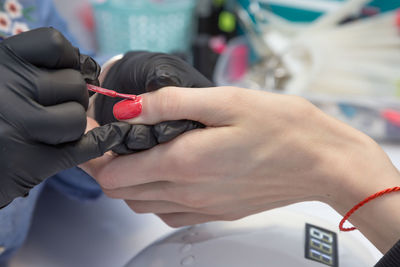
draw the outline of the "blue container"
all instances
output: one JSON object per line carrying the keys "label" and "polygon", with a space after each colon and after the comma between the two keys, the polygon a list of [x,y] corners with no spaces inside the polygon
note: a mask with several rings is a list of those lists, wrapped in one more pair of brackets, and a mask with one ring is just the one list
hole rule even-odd
{"label": "blue container", "polygon": [[126,52],[130,50],[145,50],[157,52],[172,52],[176,51],[187,52],[190,47],[193,28],[194,8],[195,10],[196,0],[98,0],[93,2],[93,7],[96,26],[96,31],[98,47],[98,52],[102,54],[109,55]]}

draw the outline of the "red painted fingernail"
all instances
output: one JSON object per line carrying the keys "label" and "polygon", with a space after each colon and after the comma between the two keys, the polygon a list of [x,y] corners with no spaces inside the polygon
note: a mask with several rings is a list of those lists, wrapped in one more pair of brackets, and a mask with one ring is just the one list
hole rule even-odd
{"label": "red painted fingernail", "polygon": [[126,120],[134,118],[141,114],[142,110],[142,98],[137,96],[136,100],[131,100],[127,99],[120,102],[114,105],[113,110],[114,117],[118,120]]}

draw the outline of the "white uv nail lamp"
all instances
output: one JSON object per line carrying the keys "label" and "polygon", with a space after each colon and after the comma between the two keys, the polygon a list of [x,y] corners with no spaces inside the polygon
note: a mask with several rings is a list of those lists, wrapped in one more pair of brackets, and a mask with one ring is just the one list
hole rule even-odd
{"label": "white uv nail lamp", "polygon": [[378,259],[360,238],[350,233],[339,233],[337,225],[297,212],[277,209],[255,215],[233,222],[214,222],[181,229],[147,247],[128,263],[125,267],[179,267],[183,266],[200,267],[316,267],[332,266],[337,267],[360,267],[373,266]]}

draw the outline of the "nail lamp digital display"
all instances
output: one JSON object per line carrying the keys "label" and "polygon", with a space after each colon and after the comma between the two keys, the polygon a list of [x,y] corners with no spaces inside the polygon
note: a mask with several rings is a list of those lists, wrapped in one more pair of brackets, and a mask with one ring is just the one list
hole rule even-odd
{"label": "nail lamp digital display", "polygon": [[311,224],[305,224],[305,258],[312,260],[334,267],[338,267],[337,241],[337,237],[336,233]]}

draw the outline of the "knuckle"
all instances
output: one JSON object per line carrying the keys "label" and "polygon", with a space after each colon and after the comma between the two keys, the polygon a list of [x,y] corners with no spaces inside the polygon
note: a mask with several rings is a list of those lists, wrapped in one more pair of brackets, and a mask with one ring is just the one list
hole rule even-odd
{"label": "knuckle", "polygon": [[313,111],[315,108],[309,101],[302,97],[298,96],[290,96],[292,103],[295,107],[295,113],[302,115],[306,115]]}
{"label": "knuckle", "polygon": [[164,222],[165,223],[170,227],[173,228],[178,228],[184,226],[183,224],[182,224],[178,221],[172,218],[166,217],[168,218],[161,218]]}
{"label": "knuckle", "polygon": [[157,198],[159,198],[161,194],[157,195],[152,191],[140,188],[131,188],[129,194],[132,200],[133,199],[139,201],[149,201],[160,200]]}
{"label": "knuckle", "polygon": [[172,188],[168,182],[166,182],[161,185],[158,192],[153,192],[146,197],[149,199],[163,201],[169,201],[174,202],[176,198],[176,193],[174,189]]}
{"label": "knuckle", "polygon": [[142,214],[151,213],[142,207],[138,206],[133,206],[132,209],[135,213],[140,214]]}
{"label": "knuckle", "polygon": [[[164,87],[157,92],[157,95],[154,99],[153,97],[154,103],[149,103],[151,104],[147,106],[154,107],[152,108],[156,109],[156,113],[161,115],[166,114],[176,114],[179,110],[180,103],[179,102],[178,92],[176,88],[170,87]],[[164,118],[161,117],[162,121]]]}
{"label": "knuckle", "polygon": [[286,123],[290,124],[294,124],[298,123],[299,119],[301,119],[305,117],[309,118],[312,117],[316,109],[309,101],[304,98],[297,96],[281,96],[285,98],[284,101],[285,105],[286,105],[291,108],[289,108],[285,109],[281,117],[284,121]]}
{"label": "knuckle", "polygon": [[110,198],[117,199],[119,198],[119,195],[116,190],[107,189],[103,187],[102,186],[102,190],[105,195]]}
{"label": "knuckle", "polygon": [[71,119],[72,124],[68,124],[71,126],[69,133],[72,139],[75,140],[79,139],[85,132],[87,124],[87,121],[86,112],[82,106],[77,104],[76,105],[72,104],[71,105],[75,108],[70,110],[70,117]]}
{"label": "knuckle", "polygon": [[170,164],[169,165],[174,168],[177,172],[175,172],[181,174],[181,176],[184,176],[186,172],[187,167],[188,168],[186,164],[187,163],[191,161],[191,160],[187,158],[191,156],[188,155],[187,157],[183,156],[184,154],[175,153],[171,155],[169,159],[170,160]]}
{"label": "knuckle", "polygon": [[184,138],[183,140],[182,138],[172,146],[174,147],[173,152],[173,153],[170,154],[171,165],[172,163],[182,174],[183,176],[187,174],[188,171],[192,172],[192,168],[194,166],[200,161],[199,157],[197,153],[195,153],[196,149],[193,143],[193,140],[189,140],[188,138]]}
{"label": "knuckle", "polygon": [[199,162],[199,158],[197,153],[194,152],[193,147],[191,144],[192,141],[188,140],[186,142],[182,142],[182,145],[178,148],[178,152],[180,156],[180,163],[182,166],[183,167],[192,166],[196,166],[196,163]]}
{"label": "knuckle", "polygon": [[[167,169],[174,170],[174,176],[168,177],[169,181],[184,184],[192,184],[196,182],[198,175],[197,173],[193,171],[193,167],[196,162],[193,156],[189,155],[181,154],[177,152],[172,154],[168,156],[168,160],[163,163],[162,169]],[[164,192],[167,194],[169,192]]]}
{"label": "knuckle", "polygon": [[137,201],[131,201],[127,202],[128,206],[136,213],[138,214],[142,214],[149,213],[148,208],[147,210],[146,206],[141,203]]}
{"label": "knuckle", "polygon": [[209,203],[208,199],[203,195],[198,193],[184,193],[186,194],[182,194],[179,199],[179,202],[188,207],[196,209],[203,209],[207,207]]}
{"label": "knuckle", "polygon": [[69,79],[74,82],[76,86],[80,86],[80,90],[81,89],[87,90],[86,85],[86,83],[82,75],[79,71],[71,69],[67,69],[66,71],[69,71]]}
{"label": "knuckle", "polygon": [[102,188],[106,190],[113,190],[117,188],[114,181],[113,176],[109,175],[103,175],[105,174],[98,176],[97,180]]}
{"label": "knuckle", "polygon": [[240,98],[241,100],[242,89],[235,87],[223,87],[220,89],[222,89],[221,93],[224,95],[227,101],[227,104],[232,105],[232,103],[237,102]]}
{"label": "knuckle", "polygon": [[72,69],[64,69],[62,75],[63,73],[63,79],[69,83],[74,90],[73,91],[74,95],[76,96],[87,95],[87,90],[86,83],[83,76],[82,75],[79,71]]}
{"label": "knuckle", "polygon": [[76,107],[74,110],[76,118],[78,118],[77,127],[78,128],[81,135],[84,133],[87,125],[87,121],[86,112],[84,108],[80,105],[76,105]]}
{"label": "knuckle", "polygon": [[118,188],[117,178],[116,177],[115,172],[114,172],[108,168],[105,168],[105,169],[101,171],[96,179],[99,184],[104,190],[109,191],[110,194],[115,194],[110,192]]}
{"label": "knuckle", "polygon": [[53,28],[49,28],[47,29],[48,31],[49,39],[51,47],[50,47],[52,50],[60,52],[63,51],[65,43],[65,37],[57,30]]}

